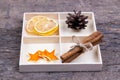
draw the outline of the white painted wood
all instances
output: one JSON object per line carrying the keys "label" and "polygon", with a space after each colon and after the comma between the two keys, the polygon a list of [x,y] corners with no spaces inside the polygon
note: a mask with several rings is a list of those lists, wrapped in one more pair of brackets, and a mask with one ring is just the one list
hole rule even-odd
{"label": "white painted wood", "polygon": [[[91,34],[96,31],[96,27],[95,23],[94,14],[93,12],[83,12],[82,14],[86,15],[88,16],[88,20],[89,22],[86,28],[87,29],[82,30],[79,32],[75,32],[68,28],[67,29],[67,25],[65,23],[66,17],[68,12],[33,12],[34,13],[30,12],[24,14],[23,23],[22,33],[21,44],[20,57],[19,66],[20,72],[32,72],[49,71],[98,71],[102,69],[102,61],[100,49],[99,45],[95,46],[93,49],[93,50],[86,52],[78,57],[76,59],[69,63],[61,63],[61,61],[60,59],[56,61],[49,62],[42,60],[37,61],[39,62],[30,62],[28,61],[29,57],[28,52],[33,53],[37,51],[38,50],[42,50],[46,49],[49,51],[56,50],[56,56],[61,57],[59,56],[66,52],[71,48],[69,47],[76,44],[72,42],[72,37],[73,35],[77,36],[80,40],[85,39],[83,38]],[[41,36],[31,35],[27,33],[26,33],[25,29],[27,20],[29,20],[31,16],[36,16],[40,15],[49,16],[52,18],[56,19],[56,20],[59,24],[59,34],[51,36]]]}

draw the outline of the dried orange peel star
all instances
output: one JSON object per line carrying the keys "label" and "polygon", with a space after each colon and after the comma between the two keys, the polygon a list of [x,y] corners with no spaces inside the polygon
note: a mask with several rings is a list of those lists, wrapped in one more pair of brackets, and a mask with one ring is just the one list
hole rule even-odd
{"label": "dried orange peel star", "polygon": [[38,53],[32,54],[29,53],[30,56],[29,61],[35,61],[35,62],[39,60],[40,57]]}
{"label": "dried orange peel star", "polygon": [[58,60],[58,58],[59,57],[55,56],[55,50],[54,50],[51,52],[50,52],[45,49],[44,51],[39,50],[33,54],[29,53],[30,58],[29,59],[28,61],[33,61],[37,62],[38,60],[43,59],[48,60],[46,61]]}
{"label": "dried orange peel star", "polygon": [[45,49],[42,55],[43,57],[47,59],[47,61],[58,60],[58,58],[53,54],[55,54],[55,50],[54,50],[51,52],[49,52]]}

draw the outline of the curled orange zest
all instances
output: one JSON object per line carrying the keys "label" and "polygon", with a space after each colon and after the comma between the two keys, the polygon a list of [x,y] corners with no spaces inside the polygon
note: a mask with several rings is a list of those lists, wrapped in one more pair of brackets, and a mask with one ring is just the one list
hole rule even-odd
{"label": "curled orange zest", "polygon": [[51,52],[50,52],[45,49],[44,51],[39,50],[33,54],[29,54],[30,56],[29,62],[30,61],[38,61],[40,59],[44,59],[48,61],[57,60],[59,59],[57,58],[59,57],[55,56],[55,50],[54,50]]}

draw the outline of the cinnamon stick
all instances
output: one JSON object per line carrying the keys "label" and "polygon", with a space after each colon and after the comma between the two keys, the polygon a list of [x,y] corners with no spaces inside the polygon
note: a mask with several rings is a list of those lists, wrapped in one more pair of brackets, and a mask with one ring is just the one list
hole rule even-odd
{"label": "cinnamon stick", "polygon": [[82,51],[82,48],[78,46],[75,46],[75,47],[66,53],[59,57],[62,59],[62,63],[63,62],[74,55],[74,53],[78,53],[78,52]]}
{"label": "cinnamon stick", "polygon": [[94,39],[99,35],[102,33],[98,31],[97,31],[93,33],[87,37],[82,41],[83,44],[87,43]]}
{"label": "cinnamon stick", "polygon": [[[76,58],[81,54],[83,53],[81,49],[80,51],[82,52],[78,52],[76,53],[72,56],[63,61],[62,59],[62,63],[68,63],[75,59]],[[96,42],[94,42],[94,46],[95,45],[101,42],[101,40],[100,40]]]}
{"label": "cinnamon stick", "polygon": [[[76,46],[73,49],[65,53],[61,57],[63,63],[66,63],[66,62],[71,62],[73,59],[75,59],[77,56],[79,56],[81,53],[78,52],[82,52],[83,51],[83,48],[81,48],[80,46]],[[84,45],[85,43],[89,43],[90,42],[94,46],[97,45],[101,40],[103,36],[103,34],[101,32],[97,31],[85,38],[82,42]],[[78,53],[80,54],[78,55]]]}
{"label": "cinnamon stick", "polygon": [[92,45],[95,46],[96,45],[102,40],[103,34],[99,34],[99,36],[95,36],[97,37],[92,40],[91,41]]}
{"label": "cinnamon stick", "polygon": [[71,57],[64,61],[61,62],[63,63],[68,63],[75,59],[76,58],[81,54],[82,54],[82,52],[78,52]]}

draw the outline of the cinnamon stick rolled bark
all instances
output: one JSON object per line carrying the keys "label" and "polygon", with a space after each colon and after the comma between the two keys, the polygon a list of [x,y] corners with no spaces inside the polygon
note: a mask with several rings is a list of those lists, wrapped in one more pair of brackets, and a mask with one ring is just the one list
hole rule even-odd
{"label": "cinnamon stick rolled bark", "polygon": [[95,39],[97,36],[101,34],[101,32],[97,31],[93,33],[84,39],[81,43],[85,44],[86,43],[91,42],[91,40]]}
{"label": "cinnamon stick rolled bark", "polygon": [[[83,49],[83,48],[79,46],[75,46],[74,48],[69,51],[65,53],[61,56],[59,57],[61,58],[63,63],[65,63],[70,62],[82,53]],[[83,44],[88,43],[90,42],[93,46],[97,45],[101,40],[103,36],[103,34],[101,32],[97,31],[87,37],[82,41]],[[80,53],[79,54],[79,52],[80,52]]]}
{"label": "cinnamon stick rolled bark", "polygon": [[101,34],[98,35],[100,36],[95,36],[97,37],[92,40],[91,41],[92,45],[94,46],[101,42],[103,36],[102,32]]}
{"label": "cinnamon stick rolled bark", "polygon": [[71,57],[61,63],[68,63],[75,59],[76,58],[81,54],[82,54],[82,49],[81,52],[78,52]]}
{"label": "cinnamon stick rolled bark", "polygon": [[63,63],[64,63],[64,61],[73,56],[75,52],[76,53],[77,53],[83,50],[81,47],[77,46],[75,46],[75,47],[66,53],[59,57],[61,58]]}

